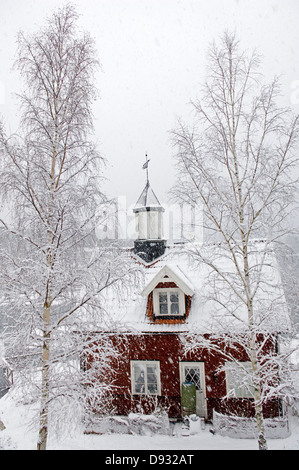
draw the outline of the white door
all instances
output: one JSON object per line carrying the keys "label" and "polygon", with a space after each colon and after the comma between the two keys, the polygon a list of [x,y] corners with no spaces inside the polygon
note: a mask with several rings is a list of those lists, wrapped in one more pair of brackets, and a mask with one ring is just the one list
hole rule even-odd
{"label": "white door", "polygon": [[205,384],[204,363],[202,362],[180,362],[180,383],[189,382],[194,383],[196,388],[196,414],[201,417],[207,417],[206,394]]}

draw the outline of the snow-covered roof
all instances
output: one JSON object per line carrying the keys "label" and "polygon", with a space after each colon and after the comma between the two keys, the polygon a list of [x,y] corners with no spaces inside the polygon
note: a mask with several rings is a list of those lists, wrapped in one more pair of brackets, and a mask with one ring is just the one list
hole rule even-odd
{"label": "snow-covered roof", "polygon": [[[237,295],[240,280],[234,273],[232,264],[227,257],[221,246],[209,246],[205,247],[208,259],[213,259],[215,264],[222,273],[230,273],[230,280],[232,284],[229,289],[224,279],[210,266],[199,261],[196,255],[190,253],[186,245],[180,248],[174,247],[168,247],[164,255],[150,266],[140,264],[140,258],[135,259],[140,265],[142,275],[138,282],[126,288],[117,298],[112,291],[105,293],[104,305],[109,317],[119,329],[134,332],[177,332],[196,331],[200,333],[213,332],[218,329],[230,331],[235,330],[241,331],[247,323],[247,310],[243,298]],[[273,251],[267,251],[261,272],[258,260],[264,254],[261,244],[257,243],[252,246],[250,254],[254,282],[251,288],[256,290],[253,304],[254,314],[259,326],[259,331],[272,332],[281,332],[289,326],[289,317],[276,258]],[[147,296],[165,274],[169,275],[174,278],[178,286],[188,295],[192,296],[190,311],[185,323],[171,324],[154,323],[147,316]]]}
{"label": "snow-covered roof", "polygon": [[141,208],[150,208],[148,207],[154,208],[158,207],[162,209],[162,207],[157,197],[151,187],[149,183],[147,181],[147,183],[139,198],[138,199],[136,204],[134,210],[135,211]]}
{"label": "snow-covered roof", "polygon": [[170,265],[166,264],[155,273],[152,278],[149,282],[144,288],[141,294],[143,296],[147,296],[151,293],[158,283],[164,280],[165,282],[165,276],[175,282],[178,287],[187,295],[192,296],[194,293],[194,288],[189,280],[179,267],[180,266],[174,265]]}

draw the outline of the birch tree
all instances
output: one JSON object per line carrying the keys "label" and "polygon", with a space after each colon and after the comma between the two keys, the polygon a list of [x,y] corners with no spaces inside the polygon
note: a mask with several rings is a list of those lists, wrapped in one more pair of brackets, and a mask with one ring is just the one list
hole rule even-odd
{"label": "birch tree", "polygon": [[[251,366],[251,382],[254,398],[259,448],[266,449],[267,443],[265,438],[262,406],[267,387],[273,391],[273,377],[265,386],[265,358],[261,349],[260,337],[268,331],[265,325],[265,318],[270,315],[269,324],[277,306],[273,300],[272,306],[268,295],[268,307],[258,299],[266,299],[267,290],[273,280],[267,276],[267,266],[276,269],[269,257],[274,245],[288,230],[284,223],[293,206],[293,194],[295,189],[296,147],[298,140],[298,116],[294,116],[291,110],[277,106],[280,90],[276,77],[270,84],[263,84],[260,72],[261,59],[255,51],[251,54],[241,50],[235,34],[225,32],[219,43],[215,43],[209,48],[207,79],[201,90],[201,98],[191,102],[194,118],[192,124],[186,124],[180,121],[171,133],[175,150],[179,179],[172,192],[177,200],[202,207],[204,216],[204,239],[202,245],[188,249],[189,253],[210,269],[209,285],[210,296],[225,314],[219,314],[217,332],[208,344],[210,348],[216,347],[215,337],[220,338],[235,346],[239,341],[246,349]],[[278,302],[282,303],[282,292],[272,289],[271,294],[279,297]],[[271,354],[273,370],[278,371]],[[241,314],[241,310],[246,312],[245,320]],[[263,240],[257,246],[256,240]],[[270,369],[270,356],[268,363]]]}
{"label": "birch tree", "polygon": [[[68,5],[53,14],[39,32],[31,35],[19,34],[17,66],[25,83],[25,91],[20,94],[21,123],[19,134],[8,138],[1,128],[2,155],[5,163],[1,178],[1,190],[9,210],[9,215],[1,220],[2,249],[1,254],[1,285],[3,298],[2,307],[9,319],[9,339],[6,343],[7,353],[19,371],[19,375],[26,374],[27,384],[30,373],[33,380],[30,393],[37,392],[41,401],[37,449],[47,449],[50,405],[57,398],[68,398],[78,385],[86,380],[73,362],[88,345],[86,332],[89,327],[89,340],[93,325],[101,323],[104,310],[101,297],[106,288],[125,281],[130,274],[130,264],[122,250],[115,246],[99,245],[94,235],[99,207],[106,200],[100,190],[103,161],[92,139],[93,124],[92,105],[97,96],[94,80],[99,64],[93,40],[88,33],[78,31],[76,9]],[[107,364],[108,351],[97,351],[98,364]],[[35,370],[41,370],[41,383],[36,379]]]}

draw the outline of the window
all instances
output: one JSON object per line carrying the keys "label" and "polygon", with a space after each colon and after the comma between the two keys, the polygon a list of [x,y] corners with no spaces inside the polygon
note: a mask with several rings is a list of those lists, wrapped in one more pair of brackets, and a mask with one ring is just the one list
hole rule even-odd
{"label": "window", "polygon": [[185,381],[186,382],[190,383],[195,384],[196,390],[201,390],[200,377],[200,370],[199,366],[191,367],[187,365],[184,365]]}
{"label": "window", "polygon": [[252,398],[254,395],[254,388],[252,384],[251,363],[249,362],[242,362],[238,363],[230,362],[226,362],[226,375],[227,393],[231,396],[242,398]]}
{"label": "window", "polygon": [[131,361],[131,370],[132,390],[132,394],[147,395],[161,395],[160,376],[160,366],[159,361]]}
{"label": "window", "polygon": [[157,316],[177,316],[184,315],[185,313],[184,294],[180,289],[176,288],[162,288],[160,289],[156,289],[153,291],[154,313]]}

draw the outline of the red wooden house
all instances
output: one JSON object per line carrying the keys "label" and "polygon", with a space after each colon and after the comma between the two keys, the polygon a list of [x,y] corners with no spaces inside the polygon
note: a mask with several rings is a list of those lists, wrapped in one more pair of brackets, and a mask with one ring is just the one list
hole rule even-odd
{"label": "red wooden house", "polygon": [[[225,363],[225,356],[202,347],[186,354],[184,339],[195,328],[201,325],[203,335],[209,335],[209,320],[213,305],[204,301],[203,282],[206,278],[206,267],[200,266],[189,257],[182,248],[168,246],[163,237],[163,209],[148,182],[134,209],[138,224],[138,234],[132,254],[134,261],[139,264],[144,275],[141,287],[132,288],[130,293],[120,302],[113,300],[107,300],[106,308],[118,325],[118,329],[106,333],[119,352],[113,363],[113,404],[116,414],[124,415],[141,410],[145,413],[151,413],[157,405],[167,410],[170,418],[181,418],[184,411],[182,407],[182,395],[185,383],[195,384],[196,405],[194,410],[197,415],[208,420],[212,418],[213,411],[249,416],[254,414],[253,399],[249,391],[239,387],[234,377],[224,372],[219,372],[219,367]],[[265,405],[265,415],[270,417],[279,415],[279,401],[272,401]],[[246,365],[248,358],[241,348],[235,352],[237,359]],[[277,347],[276,341],[268,341],[264,346],[266,351]],[[230,389],[234,389],[234,397],[223,400]],[[285,307],[281,302],[280,321],[285,317]],[[275,282],[275,289],[281,289],[279,282]],[[277,329],[273,328],[273,337],[276,337]]]}

